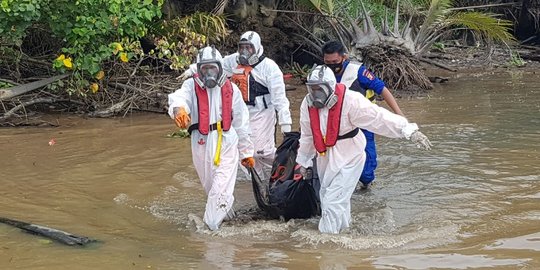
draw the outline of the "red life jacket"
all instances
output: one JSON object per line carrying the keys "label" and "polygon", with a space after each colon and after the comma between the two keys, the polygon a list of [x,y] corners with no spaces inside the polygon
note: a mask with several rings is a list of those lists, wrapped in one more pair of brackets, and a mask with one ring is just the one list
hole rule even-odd
{"label": "red life jacket", "polygon": [[335,145],[339,137],[341,113],[346,89],[345,85],[338,83],[336,86],[335,93],[338,98],[337,102],[333,107],[329,109],[328,115],[326,132],[326,136],[323,136],[320,127],[319,109],[312,107],[308,108],[314,144],[317,152],[323,155],[327,151],[327,147],[331,147]]}
{"label": "red life jacket", "polygon": [[[192,125],[189,129],[190,132],[196,128],[198,129],[201,134],[206,135],[210,132],[209,131],[217,130],[217,123],[209,124],[210,116],[208,95],[207,94],[206,89],[202,88],[199,84],[195,82],[195,91],[197,99],[198,109],[198,123]],[[224,84],[221,88],[221,99],[222,103],[221,124],[223,131],[227,131],[230,129],[232,121],[232,114],[233,92],[232,83],[227,79]]]}

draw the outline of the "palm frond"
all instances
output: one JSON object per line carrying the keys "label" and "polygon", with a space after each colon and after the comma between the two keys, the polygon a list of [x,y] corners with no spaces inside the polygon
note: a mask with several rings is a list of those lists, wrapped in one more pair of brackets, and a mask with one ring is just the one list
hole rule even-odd
{"label": "palm frond", "polygon": [[423,41],[430,35],[431,29],[435,27],[437,22],[441,20],[447,12],[448,8],[451,7],[452,0],[431,0],[430,7],[420,28],[415,39],[415,44],[423,43]]}
{"label": "palm frond", "polygon": [[334,8],[334,0],[298,0],[299,3],[307,7],[314,9],[318,12],[322,14],[333,14]]}
{"label": "palm frond", "polygon": [[224,39],[229,33],[226,22],[226,17],[223,15],[218,15],[210,13],[201,12],[198,12],[182,18],[178,21],[178,26],[183,27],[191,31],[196,33],[201,34],[207,37],[210,43],[217,42]]}
{"label": "palm frond", "polygon": [[218,0],[218,3],[217,1],[216,5],[212,11],[212,13],[218,15],[222,15],[224,12],[226,6],[228,5],[229,1],[230,0]]}
{"label": "palm frond", "polygon": [[495,41],[506,42],[514,41],[515,39],[509,31],[513,25],[511,21],[496,18],[495,15],[481,12],[457,12],[450,15],[444,22],[450,26],[459,26],[467,28],[473,31],[481,33],[485,37]]}
{"label": "palm frond", "polygon": [[448,9],[449,8],[450,8],[452,4],[452,0],[432,0],[427,14],[424,23],[424,25],[430,26],[438,20],[447,13]]}

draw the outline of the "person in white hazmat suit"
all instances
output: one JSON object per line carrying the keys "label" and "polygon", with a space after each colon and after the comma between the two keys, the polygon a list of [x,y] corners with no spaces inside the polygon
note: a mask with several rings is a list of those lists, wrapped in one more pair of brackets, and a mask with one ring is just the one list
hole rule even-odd
{"label": "person in white hazmat suit", "polygon": [[364,149],[366,144],[366,138],[358,128],[366,129],[378,134],[388,137],[409,139],[420,147],[430,150],[431,144],[426,136],[419,131],[416,124],[408,122],[406,118],[402,117],[372,103],[361,94],[347,89],[345,85],[336,83],[336,79],[331,69],[325,66],[318,66],[309,74],[307,83],[308,93],[301,104],[300,113],[300,121],[301,135],[296,162],[302,166],[301,170],[312,166],[313,159],[316,155],[316,166],[321,184],[320,191],[321,208],[322,212],[319,227],[320,232],[336,234],[348,227],[351,219],[350,199],[354,191],[363,168],[366,156],[364,151],[357,151]]}
{"label": "person in white hazmat suit", "polygon": [[169,114],[180,128],[188,128],[189,123],[193,123],[188,129],[191,134],[191,143],[193,163],[201,182],[208,197],[203,220],[211,230],[217,230],[224,219],[234,214],[232,208],[234,200],[233,192],[235,185],[239,161],[241,158],[243,166],[254,167],[253,146],[250,138],[249,119],[249,112],[243,100],[239,89],[227,79],[223,73],[222,64],[222,55],[213,47],[206,47],[200,51],[197,57],[197,73],[191,78],[185,81],[180,88],[168,96]]}
{"label": "person in white hazmat suit", "polygon": [[275,155],[275,137],[276,111],[282,133],[291,131],[292,120],[289,108],[289,101],[286,96],[283,74],[278,65],[271,59],[263,55],[264,51],[259,34],[253,31],[248,31],[241,35],[238,45],[238,52],[224,57],[224,71],[231,77],[231,81],[237,85],[242,93],[243,98],[249,110],[251,135],[255,150],[254,155],[256,161],[255,170],[262,179],[269,179],[269,175]]}
{"label": "person in white hazmat suit", "polygon": [[[255,169],[258,175],[263,179],[269,179],[267,172],[271,170],[272,165],[275,155],[275,135],[276,111],[282,133],[291,131],[292,120],[289,107],[290,103],[286,96],[283,74],[277,64],[271,59],[264,56],[264,51],[259,34],[253,31],[243,33],[240,39],[237,52],[224,57],[224,72],[241,90],[243,98],[249,109],[251,134],[251,138],[254,144],[255,151],[254,156],[256,160]],[[186,79],[196,74],[196,65],[191,65],[178,79]],[[245,174],[249,176],[245,169]]]}

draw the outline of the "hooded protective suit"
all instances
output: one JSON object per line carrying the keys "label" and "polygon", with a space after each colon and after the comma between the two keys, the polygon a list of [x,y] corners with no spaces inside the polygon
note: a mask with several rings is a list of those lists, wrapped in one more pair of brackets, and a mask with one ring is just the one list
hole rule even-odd
{"label": "hooded protective suit", "polygon": [[[337,233],[348,227],[351,219],[350,200],[362,171],[366,157],[364,151],[357,151],[365,148],[366,142],[365,136],[361,132],[350,138],[338,140],[334,146],[327,148],[326,154],[317,156],[317,169],[321,184],[320,195],[322,214],[318,229],[323,233]],[[384,136],[395,138],[409,138],[413,132],[418,129],[417,125],[409,123],[404,117],[394,114],[372,103],[361,94],[346,89],[344,96],[340,120],[339,131],[340,136],[348,133],[357,128],[363,128]],[[301,139],[296,161],[305,168],[312,166],[312,159],[317,153],[314,143],[308,108],[312,103],[309,93],[301,104],[300,115]],[[318,110],[320,122],[320,129],[323,135],[327,132],[328,107],[324,107]],[[333,73],[329,68],[325,68],[322,80],[335,90],[336,80]],[[308,80],[319,80],[319,73],[321,65],[309,75]]]}
{"label": "hooded protective suit", "polygon": [[[193,163],[202,184],[208,197],[204,216],[204,220],[211,230],[216,230],[232,208],[234,200],[233,192],[237,174],[238,160],[253,156],[253,145],[250,138],[249,119],[249,114],[240,92],[236,85],[232,84],[233,91],[232,104],[232,121],[230,129],[222,132],[222,140],[220,152],[220,163],[216,167],[214,160],[218,146],[218,138],[219,134],[217,130],[209,131],[208,135],[203,135],[196,128],[191,135],[191,143]],[[192,124],[199,122],[199,111],[195,87],[196,82],[202,87],[201,82],[191,78],[184,81],[181,88],[168,96],[169,114],[174,119],[174,108],[183,107],[190,115]],[[209,123],[216,123],[222,119],[222,102],[221,89],[224,79],[216,86],[205,90],[208,96]],[[222,58],[218,51],[207,46],[197,58],[197,62],[206,61],[213,58],[222,66]]]}
{"label": "hooded protective suit", "polygon": [[[256,160],[255,168],[257,172],[262,179],[270,179],[267,173],[271,168],[275,153],[275,137],[276,111],[282,131],[290,131],[290,127],[292,123],[289,107],[289,101],[286,96],[283,74],[277,64],[272,60],[266,57],[262,57],[264,51],[260,37],[256,32],[248,31],[241,36],[241,40],[245,39],[251,43],[256,51],[256,55],[259,59],[264,58],[259,62],[253,65],[250,74],[256,82],[268,89],[268,94],[256,96],[253,105],[248,105],[250,118],[251,138],[254,144],[255,150],[254,156]],[[239,69],[239,52],[224,57],[224,70],[226,75],[230,77]]]}

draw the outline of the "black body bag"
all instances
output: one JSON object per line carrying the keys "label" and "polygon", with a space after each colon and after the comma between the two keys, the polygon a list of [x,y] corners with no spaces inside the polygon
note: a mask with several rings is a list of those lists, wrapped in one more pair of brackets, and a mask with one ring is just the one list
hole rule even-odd
{"label": "black body bag", "polygon": [[306,178],[303,178],[299,171],[300,166],[296,163],[296,159],[300,136],[300,132],[289,132],[284,134],[284,139],[282,143],[277,149],[271,172],[271,178],[267,181],[260,178],[252,167],[250,170],[255,198],[258,206],[272,218],[278,218],[282,217],[286,220],[293,218],[309,218],[320,214],[320,203],[318,195],[320,184],[315,170],[311,168],[307,168]]}

